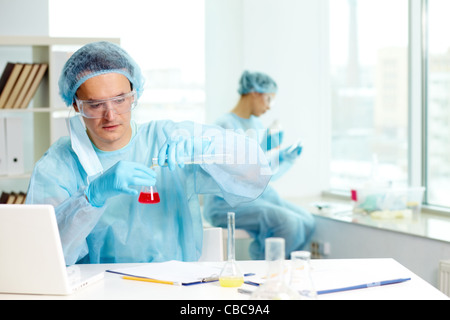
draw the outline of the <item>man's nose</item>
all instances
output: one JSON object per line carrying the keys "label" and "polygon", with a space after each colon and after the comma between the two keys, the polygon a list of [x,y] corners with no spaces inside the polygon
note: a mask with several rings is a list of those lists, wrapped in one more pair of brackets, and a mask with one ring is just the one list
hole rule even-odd
{"label": "man's nose", "polygon": [[116,114],[116,112],[111,102],[107,102],[105,111],[104,112],[103,118],[108,119],[106,120],[111,120],[115,118]]}

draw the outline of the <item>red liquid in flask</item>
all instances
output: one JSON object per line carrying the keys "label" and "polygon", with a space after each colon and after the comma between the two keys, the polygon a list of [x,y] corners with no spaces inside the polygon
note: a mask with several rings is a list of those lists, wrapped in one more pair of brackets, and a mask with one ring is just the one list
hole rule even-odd
{"label": "red liquid in flask", "polygon": [[160,197],[158,192],[141,192],[138,200],[140,203],[147,204],[155,204],[160,202]]}

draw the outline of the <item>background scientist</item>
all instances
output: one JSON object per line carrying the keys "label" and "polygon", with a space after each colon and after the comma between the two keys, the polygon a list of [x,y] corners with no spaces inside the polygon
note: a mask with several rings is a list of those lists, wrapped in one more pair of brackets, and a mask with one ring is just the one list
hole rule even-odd
{"label": "background scientist", "polygon": [[[250,255],[252,259],[264,259],[264,247],[265,239],[269,237],[281,237],[285,239],[286,258],[290,252],[301,249],[309,240],[313,232],[315,224],[313,216],[305,210],[281,198],[274,188],[268,186],[262,195],[257,200],[232,207],[221,195],[205,196],[205,210],[204,215],[206,220],[215,226],[226,227],[226,211],[235,211],[236,228],[245,229],[254,239],[250,246]],[[276,82],[265,73],[244,71],[240,79],[238,92],[241,96],[237,104],[232,111],[224,115],[216,121],[219,126],[246,135],[259,142],[266,153],[274,173],[273,179],[277,179],[290,168],[303,149],[300,145],[281,150],[277,150],[282,141],[283,135],[282,131],[275,132],[265,129],[259,117],[270,109],[278,89]]]}

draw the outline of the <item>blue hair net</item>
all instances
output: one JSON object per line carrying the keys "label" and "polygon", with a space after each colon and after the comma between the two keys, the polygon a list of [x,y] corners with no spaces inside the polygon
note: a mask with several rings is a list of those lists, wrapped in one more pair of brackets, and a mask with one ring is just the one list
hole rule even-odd
{"label": "blue hair net", "polygon": [[244,71],[240,79],[239,83],[239,87],[238,91],[240,95],[251,93],[249,92],[268,93],[276,93],[278,89],[276,82],[270,77],[264,73]]}
{"label": "blue hair net", "polygon": [[68,107],[72,104],[77,90],[85,81],[91,78],[102,74],[113,73],[118,73],[126,76],[131,83],[134,90],[136,91],[139,98],[144,90],[144,80],[140,68],[127,52],[117,45],[109,42],[102,41],[100,42],[95,42],[85,45],[73,54],[64,65],[59,81],[59,88],[61,97]]}

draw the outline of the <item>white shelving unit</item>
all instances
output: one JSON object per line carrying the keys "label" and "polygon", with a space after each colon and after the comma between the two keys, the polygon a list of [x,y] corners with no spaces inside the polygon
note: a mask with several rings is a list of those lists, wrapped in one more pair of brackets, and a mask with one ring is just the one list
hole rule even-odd
{"label": "white shelving unit", "polygon": [[57,84],[62,66],[69,57],[71,53],[87,43],[98,41],[109,41],[120,45],[120,38],[70,38],[29,36],[0,36],[0,75],[7,62],[44,63],[48,63],[48,70],[33,99],[27,109],[0,109],[0,117],[22,117],[24,121],[24,141],[17,141],[24,144],[24,173],[17,175],[0,175],[0,192],[20,191],[25,192],[34,165],[43,155],[53,142],[62,136],[67,135],[65,124],[65,119],[68,115],[70,109],[65,106],[59,96]]}

